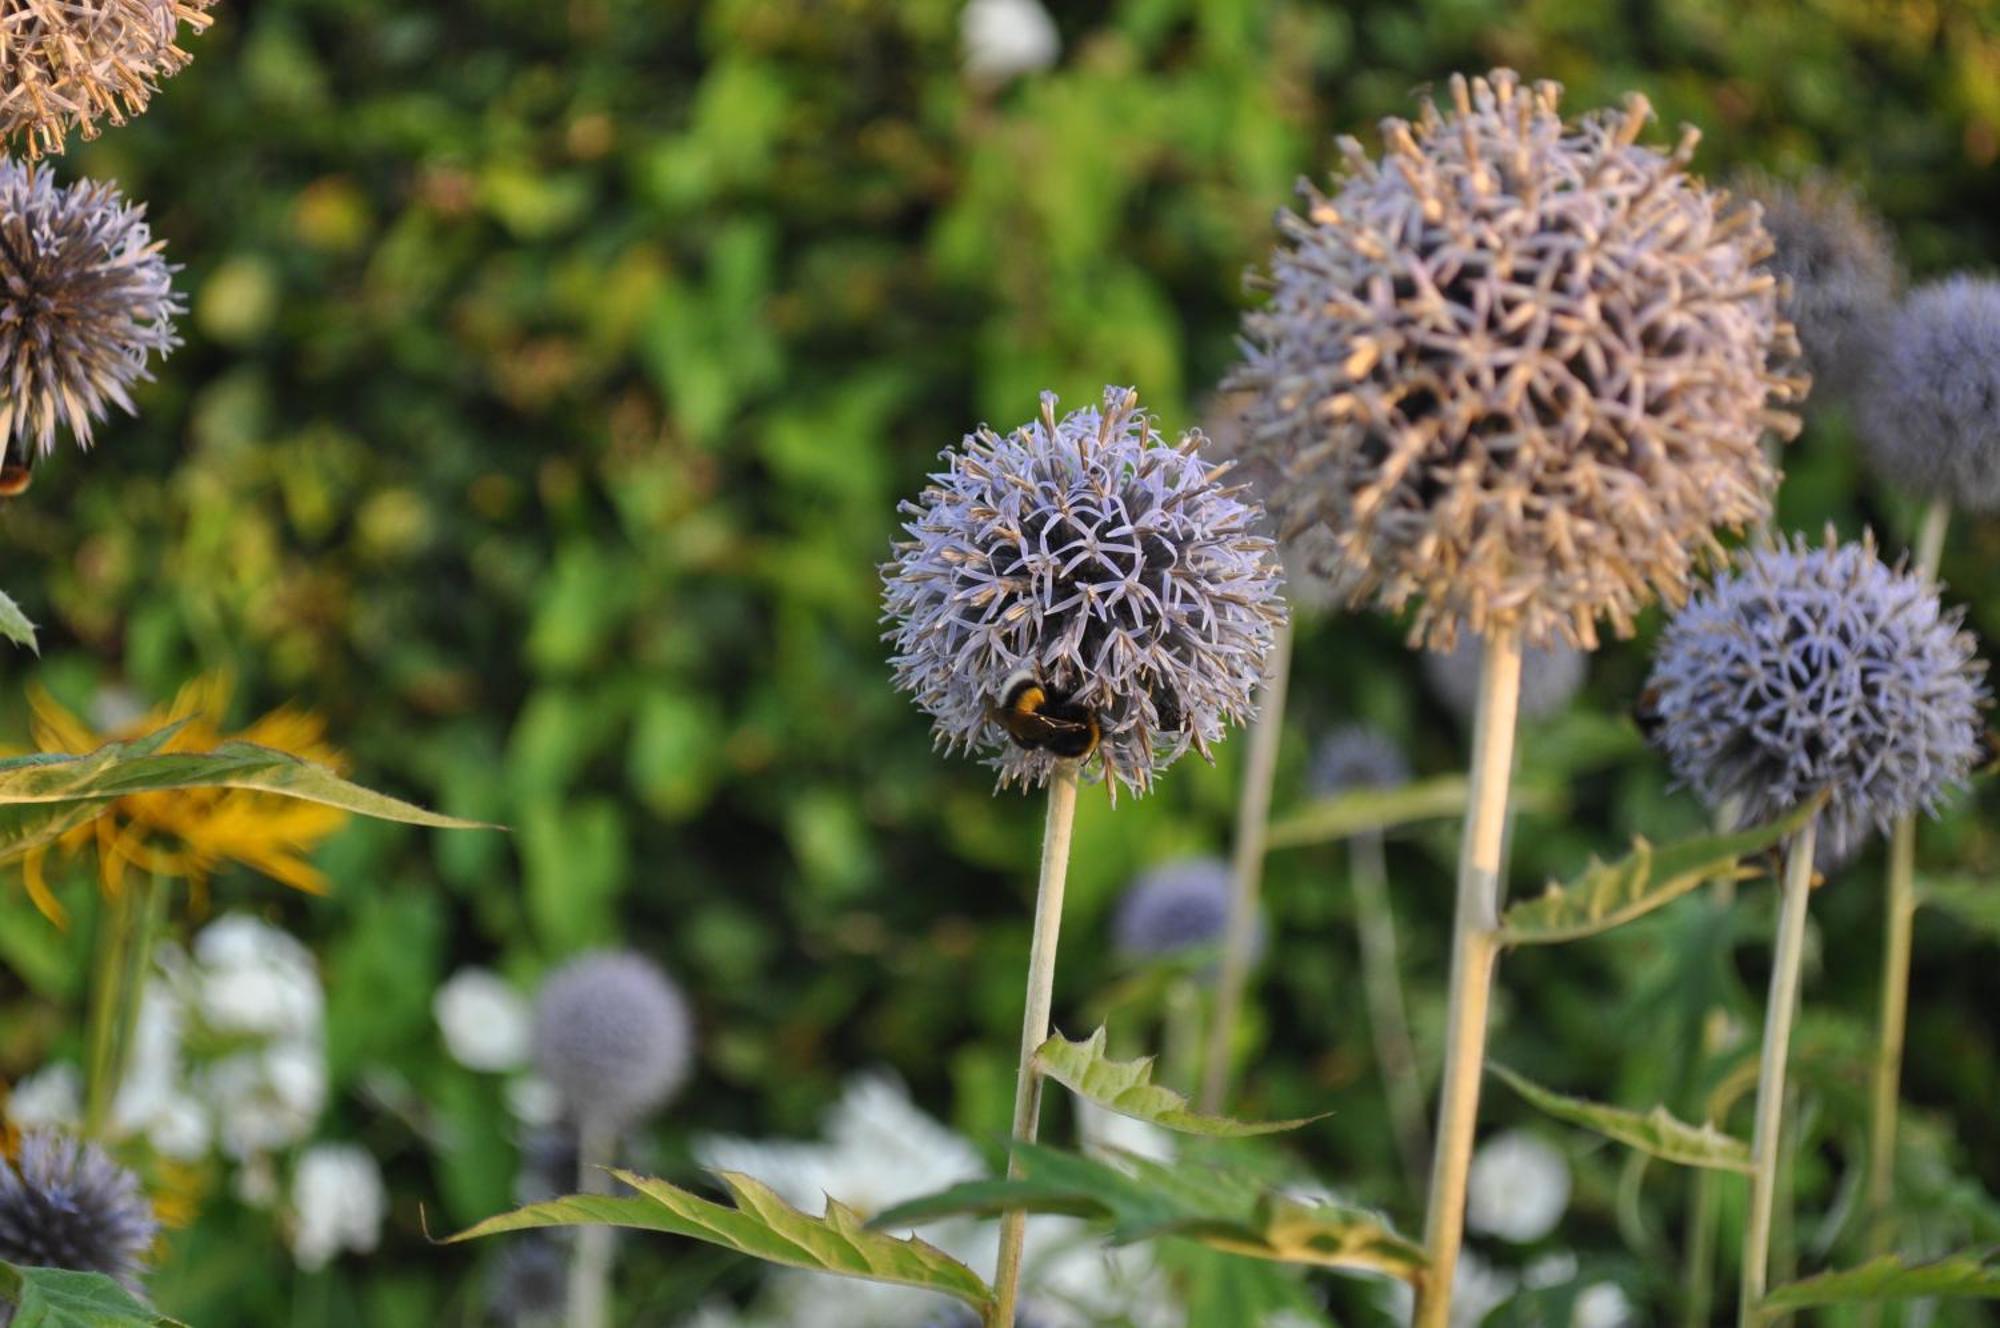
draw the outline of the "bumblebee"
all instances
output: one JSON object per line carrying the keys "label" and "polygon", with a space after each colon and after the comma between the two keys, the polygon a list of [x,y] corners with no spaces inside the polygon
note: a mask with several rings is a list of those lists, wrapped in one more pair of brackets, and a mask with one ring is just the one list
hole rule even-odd
{"label": "bumblebee", "polygon": [[1649,686],[1641,691],[1632,709],[1632,717],[1642,736],[1649,742],[1654,741],[1664,726],[1665,720],[1659,708],[1661,698],[1659,687]]}
{"label": "bumblebee", "polygon": [[1044,686],[1032,672],[1022,671],[1009,676],[1002,690],[999,703],[988,710],[988,718],[1006,732],[1015,745],[1027,750],[1044,750],[1059,758],[1082,761],[1094,754],[1101,740],[1101,730],[1096,711]]}
{"label": "bumblebee", "polygon": [[31,448],[27,453],[27,461],[17,461],[10,455],[0,464],[0,498],[12,498],[26,492],[32,483],[34,453]]}

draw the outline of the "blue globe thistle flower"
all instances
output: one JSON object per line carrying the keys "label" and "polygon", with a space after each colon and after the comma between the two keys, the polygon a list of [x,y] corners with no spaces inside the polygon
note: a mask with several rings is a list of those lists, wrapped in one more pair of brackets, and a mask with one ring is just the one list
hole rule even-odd
{"label": "blue globe thistle flower", "polygon": [[[1231,865],[1217,857],[1193,857],[1166,862],[1144,871],[1125,889],[1113,920],[1114,950],[1129,960],[1167,959],[1192,950],[1221,946],[1225,934],[1232,890]],[[1260,919],[1255,948],[1260,955],[1265,943]]]}
{"label": "blue globe thistle flower", "polygon": [[1927,497],[1942,498],[1963,509],[1982,512],[2000,509],[2000,280],[1960,275],[1916,289],[1889,321],[1873,370],[1866,378],[1858,401],[1861,429],[1874,470],[1888,482]]}
{"label": "blue globe thistle flower", "polygon": [[1759,445],[1765,431],[1794,432],[1798,421],[1782,409],[1806,387],[1781,369],[1798,351],[1771,274],[1757,270],[1771,242],[1749,209],[1725,216],[1726,197],[1684,173],[1698,136],[1690,129],[1670,153],[1637,142],[1652,114],[1644,99],[1566,125],[1559,112],[1560,87],[1499,70],[1482,79],[1452,78],[1450,107],[1426,106],[1416,123],[1387,119],[1379,163],[1351,138],[1339,143],[1349,168],[1331,196],[1309,189],[1304,216],[1286,214],[1268,276],[1269,299],[1244,318],[1247,358],[1230,383],[1256,393],[1246,432],[1293,485],[1286,530],[1314,520],[1327,528],[1360,598],[1393,613],[1414,605],[1413,635],[1440,649],[1495,622],[1518,625],[1531,645],[1559,638],[1593,648],[1600,619],[1629,636],[1635,614],[1657,595],[1680,600],[1700,560],[1723,556],[1716,531],[1766,519],[1778,476]]}
{"label": "blue globe thistle flower", "polygon": [[1333,730],[1322,739],[1313,756],[1308,775],[1308,787],[1314,796],[1326,798],[1357,790],[1397,788],[1411,779],[1409,764],[1399,744],[1387,734],[1371,725],[1355,724]]}
{"label": "blue globe thistle flower", "polygon": [[615,1134],[639,1122],[662,1106],[686,1082],[693,1060],[694,1028],[685,998],[658,964],[632,952],[598,951],[579,956],[552,974],[543,984],[536,1001],[534,1035],[535,1067],[560,1093],[569,1117],[587,1130],[598,1126]]}
{"label": "blue globe thistle flower", "polygon": [[[1520,717],[1529,720],[1548,718],[1564,710],[1586,682],[1589,655],[1573,646],[1559,641],[1544,646],[1524,648],[1518,705]],[[1462,723],[1470,723],[1476,706],[1483,651],[1483,639],[1468,636],[1460,639],[1451,650],[1425,652],[1422,661],[1425,678],[1433,692]]]}
{"label": "blue globe thistle flower", "polygon": [[24,466],[53,450],[58,426],[68,429],[82,448],[91,445],[94,425],[114,404],[130,413],[135,409],[128,390],[135,381],[150,378],[149,357],[166,355],[178,342],[171,321],[185,308],[171,289],[171,272],[144,220],[144,206],[128,205],[114,187],[85,180],[63,188],[56,185],[51,171],[0,160],[0,342],[0,449],[16,453]]}
{"label": "blue globe thistle flower", "polygon": [[1917,810],[1931,811],[1969,774],[1979,748],[1980,714],[1989,699],[1973,638],[1961,628],[1962,611],[1943,609],[1934,585],[1881,563],[1871,541],[1837,545],[1830,532],[1823,548],[1799,541],[1750,553],[1672,619],[1663,634],[1650,679],[1655,735],[1676,775],[1712,807],[1739,799],[1745,824],[1773,819],[1823,791],[1830,796],[1819,825],[1827,861],[1840,861],[1874,830]]}
{"label": "blue globe thistle flower", "polygon": [[102,1149],[69,1137],[36,1131],[25,1136],[12,1165],[0,1158],[0,1259],[17,1265],[50,1267],[108,1275],[137,1294],[144,1260],[159,1230],[154,1213],[134,1173],[114,1162]]}
{"label": "blue globe thistle flower", "polygon": [[1284,619],[1279,566],[1270,540],[1253,533],[1259,513],[1199,454],[1200,434],[1166,446],[1129,389],[1110,388],[1102,410],[1087,407],[1057,419],[1055,397],[1044,394],[1040,419],[1002,437],[982,427],[951,452],[917,502],[903,504],[908,536],[883,571],[885,612],[896,683],[933,717],[936,742],[945,749],[987,753],[1005,785],[1041,786],[1063,757],[1014,744],[991,716],[1011,677],[1026,671],[1066,704],[1092,712],[1102,734],[1095,753],[1115,797],[1121,787],[1142,795],[1155,777],[1191,748],[1206,755],[1228,725],[1248,717],[1275,629]]}

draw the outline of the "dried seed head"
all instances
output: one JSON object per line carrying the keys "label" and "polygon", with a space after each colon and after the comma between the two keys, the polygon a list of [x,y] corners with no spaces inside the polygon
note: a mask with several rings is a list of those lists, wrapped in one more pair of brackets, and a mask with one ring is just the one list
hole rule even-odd
{"label": "dried seed head", "polygon": [[50,1267],[108,1275],[136,1293],[144,1260],[159,1227],[135,1174],[114,1162],[99,1147],[54,1134],[30,1133],[22,1141],[17,1160],[10,1164],[0,1157],[0,1259],[16,1265]]}
{"label": "dried seed head", "polygon": [[1796,339],[1777,309],[1776,279],[1756,268],[1770,241],[1747,208],[1724,217],[1721,195],[1685,174],[1693,131],[1670,154],[1636,143],[1651,114],[1643,98],[1565,126],[1554,83],[1527,85],[1504,69],[1479,80],[1452,79],[1452,110],[1426,106],[1417,124],[1386,120],[1381,162],[1344,140],[1349,171],[1331,197],[1309,189],[1306,215],[1285,215],[1269,275],[1270,299],[1245,317],[1246,360],[1231,383],[1257,394],[1248,417],[1249,447],[1266,452],[1291,482],[1287,530],[1316,520],[1328,529],[1361,598],[1394,612],[1416,602],[1414,634],[1437,648],[1496,622],[1518,624],[1532,645],[1558,638],[1593,647],[1600,617],[1622,635],[1654,594],[1680,600],[1699,559],[1721,554],[1715,531],[1765,518],[1777,476],[1758,445],[1766,428],[1789,434],[1798,422],[1782,410],[1805,386],[1771,367],[1796,354]]}
{"label": "dried seed head", "polygon": [[982,427],[953,452],[916,503],[903,504],[908,536],[883,571],[885,614],[896,680],[932,718],[940,746],[989,753],[1002,784],[1043,785],[1060,757],[1013,743],[990,716],[1011,676],[1027,670],[1064,703],[1092,711],[1103,736],[1096,753],[1115,797],[1121,786],[1137,794],[1191,746],[1205,756],[1229,723],[1246,719],[1283,606],[1272,542],[1252,532],[1260,511],[1198,454],[1198,433],[1166,446],[1128,389],[1111,388],[1102,411],[1086,407],[1057,420],[1055,397],[1044,394],[1041,418],[1003,438]]}
{"label": "dried seed head", "polygon": [[1971,512],[2000,509],[2000,280],[1959,275],[1915,290],[1891,319],[1878,356],[1859,394],[1859,420],[1871,463],[1883,479],[1924,496],[1943,498]]}
{"label": "dried seed head", "polygon": [[575,958],[548,978],[537,997],[535,1017],[535,1059],[538,1070],[559,1091],[570,1119],[587,1130],[600,1126],[615,1133],[636,1124],[662,1106],[686,1082],[693,1056],[694,1030],[685,998],[658,965],[634,952],[598,951]]}
{"label": "dried seed head", "polygon": [[0,0],[0,135],[30,160],[62,149],[64,137],[74,129],[86,140],[97,137],[99,119],[117,125],[142,112],[159,81],[181,70],[191,57],[176,44],[181,23],[197,34],[206,29],[213,0]]}
{"label": "dried seed head", "polygon": [[[1587,680],[1588,654],[1561,641],[1544,646],[1523,649],[1518,706],[1519,717],[1528,721],[1550,717],[1565,709]],[[1446,705],[1461,723],[1470,724],[1474,716],[1483,661],[1483,638],[1464,636],[1448,651],[1426,651],[1422,658],[1424,677],[1435,695]]]}
{"label": "dried seed head", "polygon": [[91,445],[93,426],[113,403],[130,413],[135,409],[126,389],[135,381],[149,379],[148,359],[178,345],[171,320],[185,310],[169,283],[172,272],[144,221],[144,206],[126,204],[116,188],[87,180],[59,188],[47,170],[0,161],[0,446],[32,462],[28,448],[44,456],[53,449],[59,423],[84,447]]}
{"label": "dried seed head", "polygon": [[1814,382],[1815,400],[1846,394],[1865,372],[1896,302],[1901,279],[1898,257],[1887,226],[1848,185],[1831,176],[1815,173],[1794,184],[1753,172],[1739,182],[1738,195],[1761,206],[1763,224],[1775,246],[1764,267],[1782,279],[1781,312],[1794,325]]}
{"label": "dried seed head", "polygon": [[1675,774],[1714,808],[1738,799],[1746,824],[1773,819],[1825,790],[1830,800],[1820,819],[1820,840],[1829,861],[1845,857],[1875,829],[1916,810],[1930,811],[1967,776],[1979,747],[1980,715],[1988,696],[1973,638],[1961,628],[1962,612],[1943,610],[1935,586],[1880,562],[1872,542],[1838,545],[1829,532],[1824,548],[1799,540],[1749,554],[1671,620],[1663,635],[1650,679],[1659,726],[1654,739],[1665,751]]}
{"label": "dried seed head", "polygon": [[1409,781],[1412,772],[1400,747],[1389,735],[1372,726],[1358,724],[1332,730],[1321,742],[1312,759],[1308,782],[1311,792],[1318,797],[1331,797],[1356,790],[1397,788]]}

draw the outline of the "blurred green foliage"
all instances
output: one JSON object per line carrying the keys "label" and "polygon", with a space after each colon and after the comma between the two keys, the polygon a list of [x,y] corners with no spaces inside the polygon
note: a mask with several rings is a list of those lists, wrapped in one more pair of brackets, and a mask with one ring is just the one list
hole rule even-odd
{"label": "blurred green foliage", "polygon": [[[1992,263],[2000,238],[2000,16],[1955,0],[1366,0],[1346,5],[1170,0],[1061,4],[1059,67],[996,90],[961,77],[952,0],[261,1],[229,4],[146,116],[59,161],[143,197],[192,302],[184,347],[92,456],[60,456],[4,513],[9,588],[44,630],[44,659],[0,656],[78,705],[114,681],[157,699],[200,670],[234,670],[246,715],[288,698],[324,712],[366,783],[513,828],[507,838],[356,825],[319,857],[340,888],[320,901],[225,876],[214,900],[277,914],[319,951],[330,990],[335,1132],[363,1141],[388,1165],[395,1203],[383,1253],[340,1272],[298,1277],[267,1223],[216,1194],[157,1284],[164,1310],[203,1325],[477,1323],[479,1249],[436,1250],[423,1237],[509,1203],[513,1138],[496,1086],[444,1056],[428,1002],[458,965],[489,963],[523,983],[579,947],[630,943],[665,961],[694,998],[703,1039],[698,1081],[659,1130],[654,1165],[680,1175],[691,1130],[808,1134],[846,1071],[887,1064],[982,1143],[1004,1134],[1040,807],[992,792],[989,771],[931,754],[924,719],[889,687],[877,621],[877,566],[935,454],[980,421],[1011,428],[1049,387],[1075,403],[1134,382],[1171,431],[1194,424],[1230,358],[1243,284],[1296,180],[1445,74],[1503,63],[1566,83],[1575,110],[1644,90],[1665,122],[1704,128],[1699,169],[1834,167],[1889,214],[1917,274]],[[1755,1012],[1769,927],[1764,890],[1727,917],[1686,902],[1611,938],[1509,958],[1494,1054],[1544,1084],[1624,1105],[1697,1103],[1701,1068],[1686,1056],[1711,992]],[[1300,849],[1271,859],[1275,946],[1253,1014],[1249,1113],[1338,1115],[1299,1136],[1321,1175],[1413,1224],[1418,1200],[1398,1183],[1363,1022],[1341,853]],[[1523,764],[1571,790],[1566,811],[1525,816],[1515,838],[1518,889],[1644,832],[1658,841],[1702,826],[1624,718],[1645,669],[1645,641],[1607,647],[1575,712],[1526,735]],[[1987,939],[1930,914],[1921,921],[1907,1091],[1945,1183],[2000,1185],[1999,975]],[[1239,743],[1114,811],[1088,791],[1078,830],[1057,1013],[1070,1032],[1117,971],[1103,939],[1115,892],[1145,862],[1226,845]],[[1461,737],[1421,692],[1395,623],[1347,616],[1304,624],[1279,807],[1295,803],[1309,739],[1334,721],[1365,716],[1404,736],[1422,773],[1460,765]],[[41,932],[13,890],[0,897],[0,1076],[15,1077],[70,1044],[81,942]],[[1820,895],[1804,1042],[1838,1067],[1873,1011],[1878,903],[1874,854]],[[1575,1243],[1667,1304],[1685,1177],[1645,1177],[1653,1227],[1620,1226],[1622,1155],[1578,1144]],[[1441,1011],[1453,828],[1439,825],[1390,845],[1419,1040],[1431,1047]],[[1908,506],[1860,476],[1843,422],[1821,417],[1793,452],[1785,524],[1875,528],[1893,549],[1911,526]],[[751,1268],[675,1243],[627,1243],[651,1315],[751,1281]],[[1983,630],[2000,629],[2000,527],[1959,528],[1945,570]],[[1828,1106],[1823,1144],[1801,1160],[1802,1214],[1826,1211],[1854,1159],[1853,1116]],[[1925,839],[1926,860],[1990,875],[2000,844],[1970,799]],[[1488,1119],[1526,1118],[1528,1108],[1496,1091]]]}

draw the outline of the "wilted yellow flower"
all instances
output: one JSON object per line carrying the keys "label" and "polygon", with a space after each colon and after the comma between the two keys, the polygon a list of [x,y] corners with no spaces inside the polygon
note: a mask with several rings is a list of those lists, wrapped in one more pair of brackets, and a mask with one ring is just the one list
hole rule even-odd
{"label": "wilted yellow flower", "polygon": [[[309,893],[324,893],[329,882],[306,858],[315,846],[344,823],[347,813],[321,804],[264,793],[226,788],[188,788],[130,795],[107,801],[94,819],[65,833],[56,843],[71,855],[95,846],[102,890],[113,896],[122,888],[126,868],[203,885],[217,867],[234,861],[284,884]],[[229,739],[251,742],[341,770],[344,758],[324,741],[325,725],[320,716],[289,706],[268,713],[235,735],[221,731],[233,685],[227,677],[213,676],[187,684],[170,705],[114,732],[100,734],[41,689],[30,689],[31,731],[39,751],[83,755],[111,741],[135,739],[178,723],[182,725],[160,749],[165,752],[207,752]],[[23,880],[33,903],[46,916],[60,925],[65,915],[44,881],[45,848],[24,859]]]}

